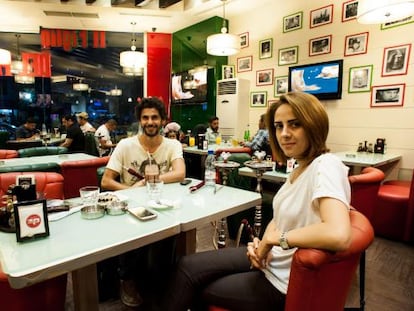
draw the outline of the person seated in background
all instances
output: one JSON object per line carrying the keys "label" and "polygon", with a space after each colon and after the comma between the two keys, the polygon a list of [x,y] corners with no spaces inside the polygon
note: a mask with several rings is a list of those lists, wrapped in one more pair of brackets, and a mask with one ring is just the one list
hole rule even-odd
{"label": "person seated in background", "polygon": [[270,311],[283,311],[289,280],[292,259],[297,248],[318,248],[334,252],[346,250],[351,242],[350,207],[351,190],[348,178],[348,169],[338,157],[329,153],[326,143],[329,130],[329,121],[327,112],[319,100],[313,95],[300,92],[290,92],[283,95],[270,106],[266,114],[266,122],[269,132],[269,138],[272,149],[278,161],[286,162],[289,158],[295,158],[299,164],[290,174],[288,179],[276,194],[273,200],[273,218],[269,223],[261,239],[255,237],[246,247],[229,248],[197,253],[182,257],[168,288],[167,295],[160,300],[161,306],[160,310],[167,311],[188,310],[201,310],[212,305],[230,310],[247,311],[253,310]]}
{"label": "person seated in background", "polygon": [[163,132],[165,137],[172,139],[176,139],[180,141],[181,142],[183,147],[185,147],[188,145],[183,142],[184,140],[184,135],[182,131],[181,132],[181,127],[178,123],[174,122],[170,122],[164,127],[164,131]]}
{"label": "person seated in background", "polygon": [[[134,187],[141,187],[145,185],[145,177],[145,168],[151,163],[159,167],[159,177],[165,184],[182,181],[185,177],[186,171],[181,144],[177,140],[167,139],[160,134],[161,128],[167,117],[165,107],[162,101],[155,97],[141,99],[136,110],[137,119],[140,123],[142,130],[142,134],[122,139],[115,148],[106,167],[102,180],[101,187],[106,190],[119,190]],[[136,307],[142,304],[145,299],[145,290],[161,290],[164,283],[164,279],[171,269],[172,262],[175,258],[174,250],[175,242],[175,236],[129,252],[119,256],[119,262],[120,292],[121,300],[126,306]],[[130,174],[131,170],[136,172],[138,174]]]}
{"label": "person seated in background", "polygon": [[84,112],[82,112],[77,114],[76,113],[78,123],[80,127],[80,128],[84,134],[90,132],[92,133],[96,131],[96,129],[90,124],[88,120],[89,116],[88,113]]}
{"label": "person seated in background", "polygon": [[64,142],[60,146],[68,148],[68,151],[72,153],[75,152],[85,152],[85,137],[76,121],[76,117],[72,115],[67,115],[62,118],[62,123],[66,129],[66,137]]}
{"label": "person seated in background", "polygon": [[220,135],[219,130],[219,118],[216,116],[214,116],[209,119],[209,126],[206,131],[205,134],[205,138],[208,142],[210,144],[215,144],[216,142],[216,137]]}
{"label": "person seated in background", "polygon": [[30,140],[35,139],[37,134],[39,134],[39,130],[36,129],[36,124],[35,120],[31,117],[28,117],[25,123],[20,126],[16,129],[16,140]]}
{"label": "person seated in background", "polygon": [[265,122],[265,114],[261,114],[258,125],[258,130],[251,141],[247,142],[242,142],[241,145],[247,147],[251,148],[252,152],[259,151],[266,151],[267,154],[270,154],[269,137],[269,133],[266,127]]}
{"label": "person seated in background", "polygon": [[117,126],[117,121],[113,119],[109,119],[96,130],[95,135],[96,139],[98,140],[99,146],[98,148],[100,156],[105,156],[110,154],[112,150],[116,147],[116,143],[111,142],[111,132],[115,130]]}

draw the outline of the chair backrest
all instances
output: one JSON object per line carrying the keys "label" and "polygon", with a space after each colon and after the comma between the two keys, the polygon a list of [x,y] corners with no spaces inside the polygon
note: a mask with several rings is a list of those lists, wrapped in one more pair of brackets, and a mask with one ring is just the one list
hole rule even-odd
{"label": "chair backrest", "polygon": [[404,241],[414,241],[414,169],[411,181],[410,190],[409,200],[408,204],[408,208],[406,217],[406,221],[404,235]]}
{"label": "chair backrest", "polygon": [[95,158],[86,160],[70,161],[66,161],[61,164],[61,172],[65,179],[64,188],[65,199],[76,197],[79,197],[79,188],[86,186],[99,186],[97,175],[97,169],[107,164],[109,160],[109,156],[105,156],[107,157]]}
{"label": "chair backrest", "polygon": [[19,150],[20,149],[34,147],[41,147],[43,144],[44,143],[40,140],[22,140],[18,141],[14,140],[10,140],[6,142],[6,148],[9,149]]}
{"label": "chair backrest", "polygon": [[68,149],[66,147],[56,146],[43,146],[41,147],[34,147],[19,149],[18,151],[19,157],[44,156],[42,155],[55,155],[68,153]]}
{"label": "chair backrest", "polygon": [[62,175],[58,173],[54,172],[10,172],[0,174],[0,197],[6,194],[8,189],[9,185],[15,184],[16,180],[16,176],[27,174],[34,175],[36,183],[36,191],[43,194],[46,199],[64,199],[64,193],[63,189],[64,179]]}
{"label": "chair backrest", "polygon": [[98,145],[97,139],[94,134],[95,133],[85,133],[85,153],[95,156],[99,156]]}
{"label": "chair backrest", "polygon": [[381,184],[385,177],[384,173],[379,169],[372,167],[365,167],[361,172],[361,174],[356,175],[352,175],[348,177],[351,187],[351,205],[366,216],[372,222],[373,215],[377,200],[377,196],[379,188]]}
{"label": "chair backrest", "polygon": [[[37,163],[29,164],[31,163],[26,164],[11,166],[0,166],[0,173],[13,172],[33,172],[37,171],[42,172],[60,172],[60,167],[58,163],[52,162],[48,162],[50,163]],[[29,159],[28,162],[30,162]]]}
{"label": "chair backrest", "polygon": [[322,250],[312,249],[298,249],[295,253],[292,262],[289,282],[286,300],[285,311],[343,311],[349,289],[358,265],[361,253],[368,248],[374,238],[374,231],[368,219],[361,213],[356,210],[350,210],[350,217],[352,230],[351,237],[351,245],[347,250],[335,253]]}
{"label": "chair backrest", "polygon": [[0,149],[0,159],[2,159],[17,158],[19,156],[17,151],[16,150],[4,149]]}

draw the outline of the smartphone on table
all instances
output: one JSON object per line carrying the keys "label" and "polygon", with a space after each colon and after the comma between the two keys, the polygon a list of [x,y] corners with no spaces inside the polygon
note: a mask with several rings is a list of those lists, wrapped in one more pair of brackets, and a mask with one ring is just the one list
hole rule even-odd
{"label": "smartphone on table", "polygon": [[129,208],[128,211],[130,214],[134,216],[140,220],[144,221],[153,219],[157,217],[157,214],[149,210],[144,207],[132,207],[134,208]]}

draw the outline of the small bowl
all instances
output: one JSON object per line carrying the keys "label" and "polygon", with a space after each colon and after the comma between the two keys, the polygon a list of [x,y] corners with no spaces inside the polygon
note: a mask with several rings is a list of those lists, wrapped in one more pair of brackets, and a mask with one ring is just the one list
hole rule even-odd
{"label": "small bowl", "polygon": [[110,215],[114,216],[119,215],[126,213],[127,209],[127,203],[122,201],[114,201],[116,202],[111,202],[111,203],[105,206],[107,214]]}
{"label": "small bowl", "polygon": [[89,205],[91,206],[86,206],[81,209],[81,214],[82,218],[87,219],[95,219],[103,217],[105,213],[105,209],[102,207],[98,205],[94,206],[95,205]]}

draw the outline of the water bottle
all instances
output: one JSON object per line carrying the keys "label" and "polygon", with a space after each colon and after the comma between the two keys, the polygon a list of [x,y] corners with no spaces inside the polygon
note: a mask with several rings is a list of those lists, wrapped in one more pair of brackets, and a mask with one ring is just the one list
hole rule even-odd
{"label": "water bottle", "polygon": [[205,186],[209,186],[210,187],[215,188],[216,182],[216,172],[214,164],[215,159],[214,152],[213,150],[208,150],[208,154],[205,161],[205,176],[204,178],[205,182]]}
{"label": "water bottle", "polygon": [[244,142],[248,142],[250,139],[250,134],[249,125],[247,125],[247,127],[245,131],[244,132]]}

